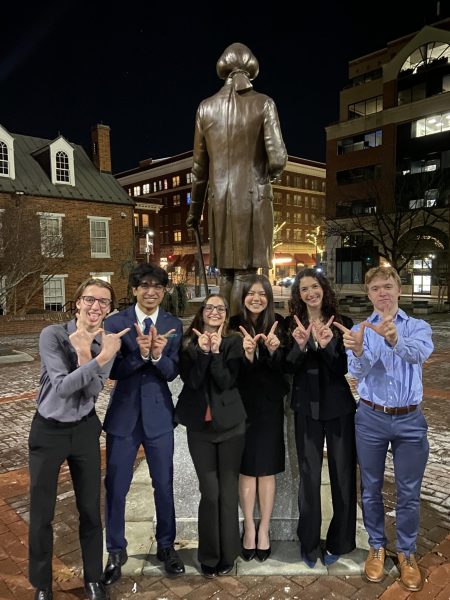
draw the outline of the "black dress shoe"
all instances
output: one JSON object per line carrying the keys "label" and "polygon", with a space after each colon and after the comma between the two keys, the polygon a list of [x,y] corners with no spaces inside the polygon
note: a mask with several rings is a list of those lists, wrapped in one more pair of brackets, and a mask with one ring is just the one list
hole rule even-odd
{"label": "black dress shoe", "polygon": [[52,588],[47,588],[45,589],[36,589],[35,594],[35,600],[52,600],[53,598]]}
{"label": "black dress shoe", "polygon": [[109,594],[104,584],[100,582],[85,582],[84,587],[87,596],[89,600],[109,600]]}
{"label": "black dress shoe", "polygon": [[217,568],[217,574],[220,576],[224,576],[228,574],[233,570],[234,566],[234,564],[228,565],[230,564],[224,564],[220,563]]}
{"label": "black dress shoe", "polygon": [[176,551],[173,546],[166,548],[157,547],[157,557],[160,561],[164,562],[165,572],[170,576],[177,576],[181,575],[185,573],[185,568],[183,562]]}
{"label": "black dress shoe", "polygon": [[102,583],[105,585],[110,585],[114,583],[121,578],[121,567],[127,562],[128,558],[126,548],[118,552],[110,552],[108,558],[107,564],[104,571],[102,578]]}
{"label": "black dress shoe", "polygon": [[201,564],[201,571],[202,575],[206,578],[215,578],[217,575],[217,567],[211,567],[202,563]]}

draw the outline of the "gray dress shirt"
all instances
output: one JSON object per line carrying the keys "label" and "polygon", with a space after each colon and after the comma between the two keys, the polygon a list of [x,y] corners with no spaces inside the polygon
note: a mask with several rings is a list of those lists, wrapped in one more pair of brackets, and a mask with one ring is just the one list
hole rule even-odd
{"label": "gray dress shirt", "polygon": [[43,417],[54,419],[61,422],[70,422],[77,421],[90,413],[109,375],[114,360],[110,361],[102,368],[95,359],[101,349],[100,335],[94,339],[91,347],[92,359],[85,364],[79,366],[76,352],[69,340],[69,335],[76,330],[76,323],[73,319],[65,325],[61,324],[51,325],[43,329],[40,336],[39,345],[41,360],[40,388],[37,399],[38,411]]}

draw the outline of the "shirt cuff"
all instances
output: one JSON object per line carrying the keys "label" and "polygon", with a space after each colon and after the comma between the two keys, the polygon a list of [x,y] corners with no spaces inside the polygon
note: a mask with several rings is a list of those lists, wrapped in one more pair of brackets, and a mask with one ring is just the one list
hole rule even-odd
{"label": "shirt cuff", "polygon": [[152,358],[154,357],[149,356],[149,361],[150,359],[152,363],[155,364],[159,362],[161,360],[162,354],[156,359]]}

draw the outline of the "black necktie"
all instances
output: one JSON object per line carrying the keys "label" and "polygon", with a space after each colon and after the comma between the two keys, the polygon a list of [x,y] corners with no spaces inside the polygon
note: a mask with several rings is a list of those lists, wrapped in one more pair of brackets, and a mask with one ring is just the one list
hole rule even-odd
{"label": "black necktie", "polygon": [[146,317],[143,322],[144,326],[143,334],[146,335],[148,335],[150,331],[150,329],[153,324],[153,322],[151,318],[150,317]]}

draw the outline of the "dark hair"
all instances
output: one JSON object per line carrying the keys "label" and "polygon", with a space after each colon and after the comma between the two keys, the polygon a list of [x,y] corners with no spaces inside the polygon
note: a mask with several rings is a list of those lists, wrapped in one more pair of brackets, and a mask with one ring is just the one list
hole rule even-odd
{"label": "dark hair", "polygon": [[[261,333],[268,334],[275,320],[274,304],[272,287],[269,280],[265,275],[252,274],[245,277],[242,290],[241,303],[240,309],[242,325],[249,331],[253,328],[256,333]],[[260,282],[265,292],[267,300],[267,306],[259,315],[258,313],[256,320],[252,320],[252,314],[245,305],[245,299],[253,285]]]}
{"label": "dark hair", "polygon": [[[337,304],[336,296],[328,280],[321,271],[311,268],[307,268],[297,273],[291,289],[291,298],[289,301],[289,311],[292,316],[296,314],[304,326],[308,326],[309,322],[308,316],[307,307],[301,298],[300,291],[300,280],[306,277],[310,277],[316,280],[322,288],[323,294],[321,312],[324,319],[327,320],[334,315],[336,321],[342,323],[342,321]],[[294,319],[290,327],[296,328]]]}
{"label": "dark hair", "polygon": [[75,292],[74,299],[75,304],[81,297],[86,288],[92,285],[104,288],[109,290],[111,297],[111,309],[115,308],[117,303],[116,296],[112,287],[110,283],[104,280],[96,278],[88,278],[79,285]]}
{"label": "dark hair", "polygon": [[129,286],[133,288],[138,287],[141,282],[145,279],[151,279],[167,287],[168,281],[168,275],[166,271],[162,268],[158,266],[151,263],[141,263],[133,268],[129,276]]}
{"label": "dark hair", "polygon": [[203,312],[204,308],[210,299],[214,297],[220,298],[223,302],[226,309],[226,315],[222,332],[222,336],[225,337],[229,334],[228,328],[229,314],[229,306],[227,300],[222,295],[213,293],[208,295],[198,309],[192,321],[183,337],[185,346],[186,345],[198,339],[193,329],[203,332],[204,328]]}

